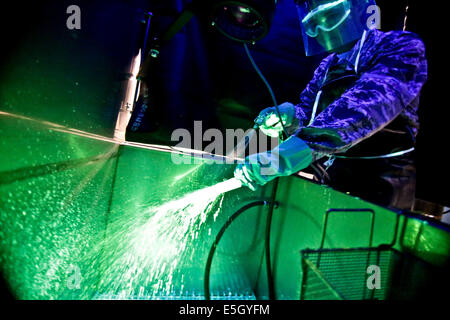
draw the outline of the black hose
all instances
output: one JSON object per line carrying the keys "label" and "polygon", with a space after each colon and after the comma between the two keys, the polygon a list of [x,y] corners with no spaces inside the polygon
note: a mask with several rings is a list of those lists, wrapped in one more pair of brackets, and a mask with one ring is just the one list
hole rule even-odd
{"label": "black hose", "polygon": [[267,80],[264,76],[254,60],[250,52],[246,43],[244,43],[244,48],[251,63],[256,72],[264,83],[268,90],[270,95],[281,124],[283,133],[284,133],[286,140],[289,136],[289,135],[282,119],[281,113],[274,93],[270,85]]}
{"label": "black hose", "polygon": [[226,222],[221,229],[217,235],[213,244],[210,249],[205,268],[204,281],[204,292],[206,301],[211,299],[210,292],[210,271],[215,251],[223,235],[232,222],[237,218],[243,213],[249,209],[258,206],[264,206],[270,204],[272,211],[275,203],[266,201],[256,201],[246,205],[234,213]]}
{"label": "black hose", "polygon": [[275,203],[276,192],[277,192],[279,178],[276,178],[274,182],[274,186],[272,190],[271,200],[266,222],[265,239],[266,274],[267,276],[268,288],[269,300],[275,300],[276,296],[275,294],[274,281],[272,273],[271,252],[270,239],[273,211]]}

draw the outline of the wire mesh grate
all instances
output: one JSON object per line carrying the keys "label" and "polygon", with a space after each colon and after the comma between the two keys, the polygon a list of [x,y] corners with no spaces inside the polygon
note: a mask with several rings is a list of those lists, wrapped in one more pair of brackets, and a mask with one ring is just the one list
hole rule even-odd
{"label": "wire mesh grate", "polygon": [[[375,248],[334,249],[302,250],[302,265],[303,275],[301,293],[301,299],[308,300],[408,300],[425,298],[434,296],[446,288],[444,284],[446,277],[442,274],[442,270],[410,254],[398,251],[390,247],[383,246]],[[378,266],[379,287],[373,287],[373,273],[368,266]]]}
{"label": "wire mesh grate", "polygon": [[[394,259],[396,252],[390,249],[366,248],[358,249],[334,249],[306,250],[302,251],[303,272],[302,299],[337,299],[354,300],[377,299],[385,299],[391,278]],[[379,271],[380,283],[380,289],[370,289],[368,284],[369,276],[373,273],[368,273],[368,266],[377,266]]]}
{"label": "wire mesh grate", "polygon": [[[319,249],[312,250],[308,249],[301,251],[303,274],[300,299],[305,300],[401,300],[429,299],[447,291],[449,279],[445,269],[429,263],[403,250],[399,251],[392,247],[396,242],[399,223],[399,215],[394,230],[394,237],[390,244],[384,244],[377,247],[372,247],[373,239],[375,212],[371,209],[330,209],[325,213],[320,245]],[[349,214],[370,214],[371,220],[368,247],[343,249],[343,248],[324,249],[329,214]]]}

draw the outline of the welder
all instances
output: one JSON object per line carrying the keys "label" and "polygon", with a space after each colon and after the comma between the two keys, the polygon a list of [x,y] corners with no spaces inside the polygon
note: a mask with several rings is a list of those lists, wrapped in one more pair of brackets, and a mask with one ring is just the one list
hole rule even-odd
{"label": "welder", "polygon": [[275,107],[264,109],[255,121],[260,130],[272,137],[287,135],[287,139],[273,150],[249,156],[244,163],[238,165],[234,175],[252,190],[278,177],[291,175],[312,165],[333,188],[385,206],[411,210],[414,201],[415,185],[414,144],[419,127],[417,114],[421,89],[427,79],[427,65],[424,44],[417,35],[404,31],[383,32],[375,28],[376,24],[371,18],[371,11],[376,5],[374,0],[300,0],[296,2],[307,56],[329,53],[315,71],[313,78],[301,94],[297,104],[287,102]]}

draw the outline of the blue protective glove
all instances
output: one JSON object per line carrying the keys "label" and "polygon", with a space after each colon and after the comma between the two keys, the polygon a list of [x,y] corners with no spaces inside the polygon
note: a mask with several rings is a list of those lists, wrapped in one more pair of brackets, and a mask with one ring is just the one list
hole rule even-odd
{"label": "blue protective glove", "polygon": [[303,140],[295,136],[292,136],[271,151],[250,155],[243,164],[239,164],[234,171],[234,176],[245,185],[254,191],[258,185],[263,185],[272,180],[280,176],[288,176],[301,170],[309,166],[313,161],[312,151]]}
{"label": "blue protective glove", "polygon": [[[255,124],[259,127],[262,132],[268,136],[273,137],[279,137],[283,129],[281,122],[275,107],[271,107],[263,110],[261,112],[255,120]],[[295,115],[295,106],[291,103],[287,102],[278,106],[281,116],[283,123],[289,134],[291,134],[298,129],[299,122]]]}

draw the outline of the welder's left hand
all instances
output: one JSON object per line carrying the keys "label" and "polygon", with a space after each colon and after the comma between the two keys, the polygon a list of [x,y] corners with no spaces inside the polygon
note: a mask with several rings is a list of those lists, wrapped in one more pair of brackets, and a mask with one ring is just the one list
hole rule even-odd
{"label": "welder's left hand", "polygon": [[[254,120],[256,125],[265,134],[270,137],[279,137],[283,129],[281,122],[283,122],[288,134],[293,134],[299,127],[299,119],[297,119],[295,115],[296,111],[295,107],[292,103],[286,102],[278,106],[279,114],[278,113],[276,107],[272,107],[262,110],[256,119]],[[282,119],[278,118],[280,114]]]}
{"label": "welder's left hand", "polygon": [[276,178],[282,176],[288,176],[301,170],[309,166],[312,161],[312,151],[302,139],[292,136],[271,151],[251,155],[245,159],[245,163],[237,165],[234,174],[235,178],[239,180],[253,191],[255,191],[258,185],[263,185]]}

